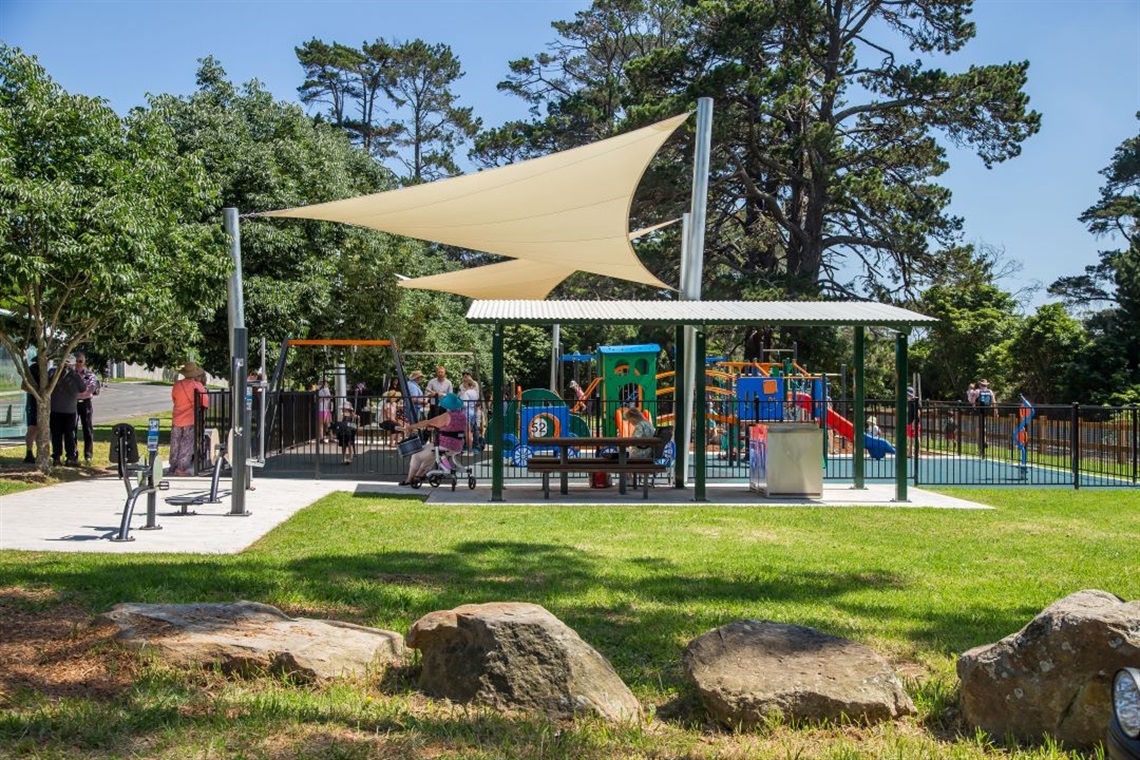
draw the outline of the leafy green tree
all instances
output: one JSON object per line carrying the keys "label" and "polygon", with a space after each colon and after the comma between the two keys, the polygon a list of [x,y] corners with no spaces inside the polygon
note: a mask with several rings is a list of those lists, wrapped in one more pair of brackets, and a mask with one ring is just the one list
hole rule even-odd
{"label": "leafy green tree", "polygon": [[[430,256],[424,244],[353,226],[314,221],[255,218],[242,223],[242,253],[247,328],[252,341],[264,336],[274,349],[286,338],[396,338],[401,346],[423,348],[422,332],[439,327],[439,341],[457,343],[460,331],[449,315],[464,311],[439,294],[420,294],[397,287],[398,275],[432,274],[444,266],[438,257]],[[275,101],[256,81],[235,89],[216,60],[207,57],[198,70],[199,91],[188,97],[158,96],[151,101],[152,111],[178,135],[180,152],[202,156],[207,169],[221,187],[221,197],[205,216],[220,225],[220,207],[233,206],[246,213],[272,210],[346,198],[388,189],[394,185],[391,175],[331,124],[313,121],[296,105]],[[204,366],[223,373],[228,365],[227,315],[224,308],[214,308],[203,328],[206,339],[199,349]],[[323,357],[308,356],[289,365],[309,381],[323,365]]]}
{"label": "leafy green tree", "polygon": [[[203,214],[215,203],[219,192],[196,152],[179,152],[174,132],[153,114],[139,110],[122,119],[100,99],[65,93],[33,58],[15,48],[0,46],[0,306],[0,342],[15,361],[22,379],[31,377],[24,350],[35,348],[40,381],[32,386],[42,422],[49,419],[49,401],[57,379],[47,368],[84,343],[122,355],[141,352],[173,361],[178,347],[200,341],[199,320],[223,300],[228,266],[226,245],[217,229],[201,223]],[[38,427],[39,468],[48,471],[49,427],[43,423]]]}
{"label": "leafy green tree", "polygon": [[[1017,333],[1022,318],[1016,314],[1017,301],[987,278],[977,277],[957,282],[942,283],[928,288],[914,306],[920,311],[939,320],[936,325],[925,330],[914,343],[911,369],[922,373],[924,392],[930,398],[963,401],[967,385],[983,377],[988,378],[1006,402],[1013,395],[1010,346],[1011,337]],[[979,258],[978,267],[984,270],[985,262]]]}
{"label": "leafy green tree", "polygon": [[1083,369],[1088,340],[1084,327],[1058,303],[1041,305],[1035,313],[1021,322],[1009,347],[1013,377],[1018,379],[1017,386],[1011,389],[1023,394],[1034,403],[1064,403],[1079,399],[1079,390],[1084,384],[1079,376]]}

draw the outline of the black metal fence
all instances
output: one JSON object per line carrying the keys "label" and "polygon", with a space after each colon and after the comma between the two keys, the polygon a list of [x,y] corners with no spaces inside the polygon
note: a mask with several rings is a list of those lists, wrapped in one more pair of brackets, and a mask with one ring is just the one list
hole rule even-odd
{"label": "black metal fence", "polygon": [[[924,402],[919,409],[917,426],[909,425],[907,447],[909,481],[919,486],[1018,485],[1071,487],[1132,487],[1140,483],[1140,407],[1096,407],[1073,404],[1036,406],[1030,419],[1026,406],[1008,404],[979,409],[965,404]],[[267,398],[264,475],[400,480],[407,472],[407,460],[398,454],[403,408],[379,396],[333,397],[326,411],[312,392],[284,392]],[[756,421],[795,421],[818,424],[825,481],[849,482],[854,478],[853,401],[843,400],[826,405],[805,400],[750,410],[730,396],[711,392],[707,398],[706,473],[707,480],[745,482],[748,477],[748,434]],[[620,419],[624,405],[593,400],[578,406],[552,397],[540,400],[515,399],[500,407],[505,433],[499,444],[486,439],[493,405],[481,400],[465,404],[474,431],[462,459],[482,482],[489,482],[493,455],[503,456],[505,477],[508,481],[538,479],[525,469],[526,458],[543,452],[532,439],[552,435],[610,435],[628,432]],[[865,403],[864,476],[867,481],[894,481],[898,453],[893,448],[899,424],[893,400],[869,400]],[[201,430],[217,429],[223,440],[230,430],[230,394],[214,390],[198,422]],[[347,402],[356,426],[350,458],[335,427]],[[658,425],[674,425],[672,401],[652,401],[642,404]],[[251,457],[257,457],[261,425],[260,399],[255,393],[251,418]],[[676,443],[670,445],[660,461],[672,465]]]}

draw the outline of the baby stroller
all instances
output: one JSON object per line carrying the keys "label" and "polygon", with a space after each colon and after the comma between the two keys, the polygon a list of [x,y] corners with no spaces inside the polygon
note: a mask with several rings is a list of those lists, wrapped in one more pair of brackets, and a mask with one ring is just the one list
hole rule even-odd
{"label": "baby stroller", "polygon": [[[469,465],[461,465],[457,458],[461,452],[448,452],[442,453],[437,441],[442,432],[435,430],[433,436],[435,461],[431,469],[420,478],[411,482],[411,486],[416,489],[421,488],[425,479],[433,489],[442,484],[450,483],[452,491],[455,491],[461,478],[466,477],[468,489],[473,489],[477,486],[473,468]],[[462,440],[466,438],[463,432],[446,434]]]}

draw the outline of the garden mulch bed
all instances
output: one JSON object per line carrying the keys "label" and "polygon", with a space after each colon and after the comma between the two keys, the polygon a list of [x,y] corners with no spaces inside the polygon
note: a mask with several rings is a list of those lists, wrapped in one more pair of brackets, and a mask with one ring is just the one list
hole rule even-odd
{"label": "garden mulch bed", "polygon": [[57,604],[53,592],[40,592],[17,588],[0,588],[0,659],[5,665],[0,671],[0,706],[7,705],[18,692],[31,690],[50,698],[76,697],[110,699],[129,689],[136,680],[137,656],[112,643],[117,629],[112,625],[98,624],[87,611],[74,604]]}

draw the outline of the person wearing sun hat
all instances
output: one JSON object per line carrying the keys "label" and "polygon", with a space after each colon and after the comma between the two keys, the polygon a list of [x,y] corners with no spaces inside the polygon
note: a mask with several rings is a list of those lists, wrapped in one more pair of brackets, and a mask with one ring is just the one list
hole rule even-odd
{"label": "person wearing sun hat", "polygon": [[[464,439],[470,439],[470,431],[467,416],[463,409],[463,401],[454,393],[448,393],[441,399],[439,405],[444,410],[435,417],[412,424],[405,425],[404,432],[408,434],[421,429],[436,428],[439,432],[438,441],[441,457],[441,464],[446,470],[454,467],[450,457],[462,451]],[[407,478],[400,485],[410,485],[418,480],[431,469],[435,461],[435,446],[427,445],[410,458]]]}
{"label": "person wearing sun hat", "polygon": [[410,403],[416,412],[417,416],[421,416],[423,413],[425,400],[424,393],[420,383],[424,376],[420,370],[413,370],[407,379],[408,397]]}
{"label": "person wearing sun hat", "polygon": [[172,386],[173,415],[170,442],[170,469],[172,475],[183,476],[191,474],[196,447],[194,439],[195,423],[195,414],[198,407],[208,408],[209,400],[204,383],[206,372],[193,361],[187,361],[178,371],[183,377]]}

